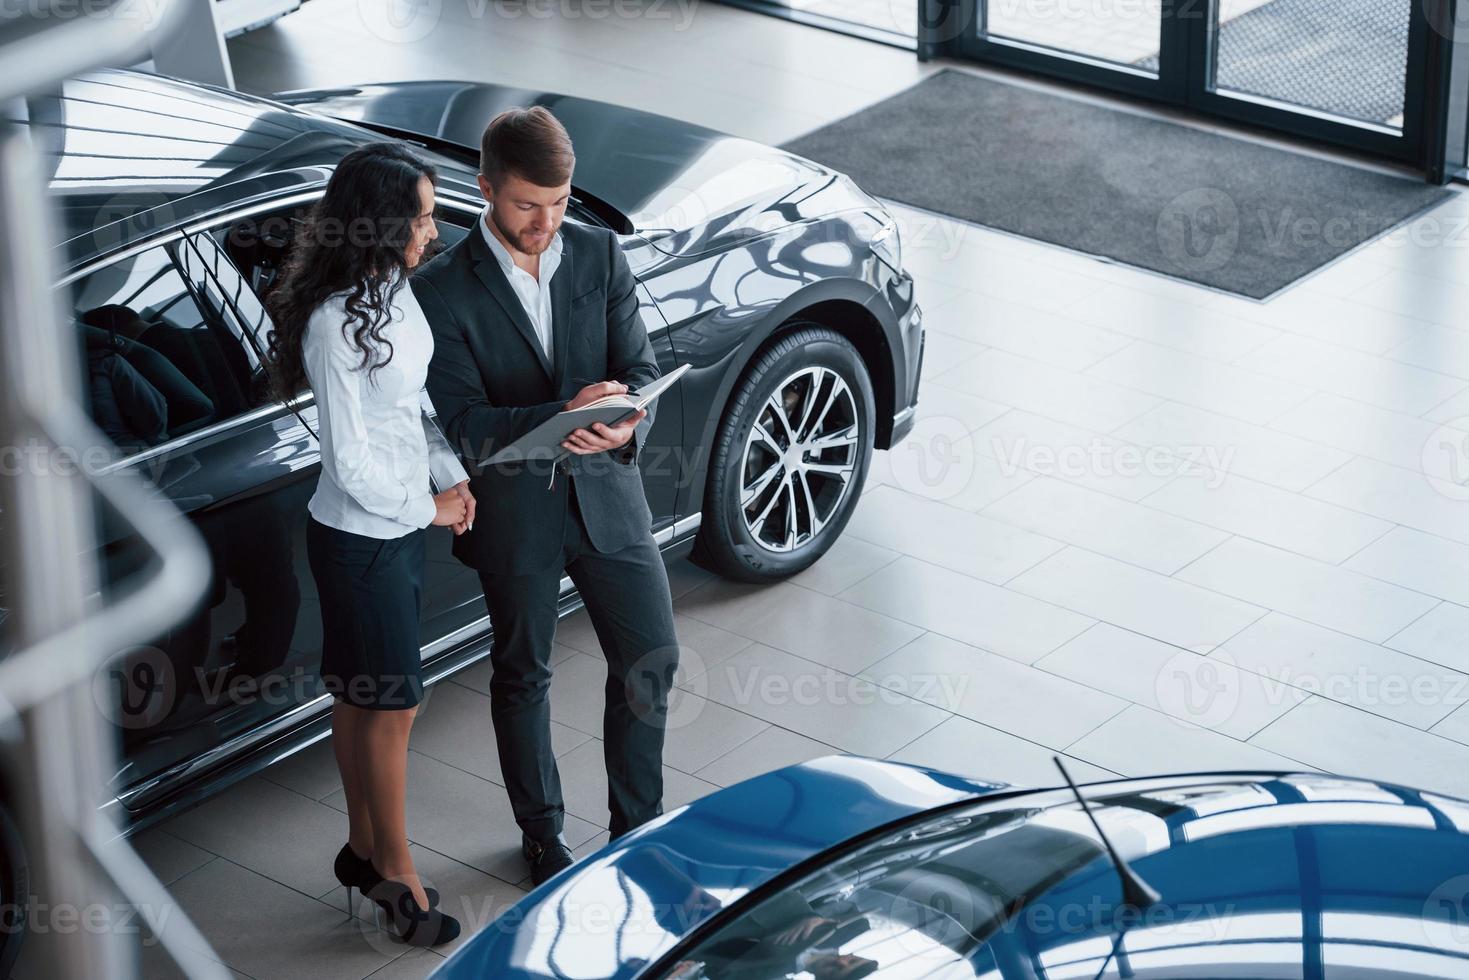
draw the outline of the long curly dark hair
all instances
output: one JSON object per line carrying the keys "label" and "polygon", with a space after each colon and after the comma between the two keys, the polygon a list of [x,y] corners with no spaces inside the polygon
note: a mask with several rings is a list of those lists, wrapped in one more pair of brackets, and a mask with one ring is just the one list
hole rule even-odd
{"label": "long curly dark hair", "polygon": [[374,142],[350,151],[338,164],[322,199],[312,208],[294,242],[280,280],[266,301],[274,324],[268,336],[272,383],[282,398],[292,398],[308,386],[301,349],[311,315],[330,295],[349,290],[345,302],[348,318],[342,328],[362,355],[361,367],[371,375],[392,360],[393,347],[383,334],[393,299],[406,284],[409,268],[405,254],[421,204],[417,185],[423,176],[436,183],[437,171],[399,143]]}

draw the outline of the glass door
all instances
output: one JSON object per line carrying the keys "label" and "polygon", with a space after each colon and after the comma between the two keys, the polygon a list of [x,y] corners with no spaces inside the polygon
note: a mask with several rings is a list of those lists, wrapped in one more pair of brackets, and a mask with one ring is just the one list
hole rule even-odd
{"label": "glass door", "polygon": [[917,0],[920,17],[919,51],[922,56],[957,56],[1046,75],[1278,130],[1292,135],[1420,163],[1424,152],[1424,92],[1437,54],[1449,41],[1432,23],[1437,0],[1091,0]]}
{"label": "glass door", "polygon": [[1178,3],[1173,0],[974,0],[973,15],[964,37],[955,45],[963,54],[976,60],[1039,72],[1118,91],[1162,99],[1175,99],[1181,92],[1183,56],[1175,28]]}
{"label": "glass door", "polygon": [[1192,41],[1199,68],[1190,84],[1190,103],[1213,113],[1392,156],[1415,158],[1421,139],[1426,40],[1430,30],[1423,3],[1406,0],[1214,0],[1205,31]]}

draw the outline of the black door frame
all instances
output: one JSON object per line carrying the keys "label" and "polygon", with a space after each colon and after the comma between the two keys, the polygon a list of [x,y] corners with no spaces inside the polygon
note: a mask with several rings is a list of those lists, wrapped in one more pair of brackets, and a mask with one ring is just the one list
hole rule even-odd
{"label": "black door frame", "polygon": [[1012,40],[985,37],[979,28],[986,0],[919,0],[918,56],[922,60],[947,57],[1024,71],[1161,104],[1194,110],[1201,114],[1398,161],[1423,169],[1431,179],[1443,180],[1443,131],[1450,99],[1444,89],[1448,75],[1443,69],[1453,42],[1441,25],[1452,25],[1456,0],[1411,0],[1403,128],[1401,134],[1368,124],[1358,124],[1311,110],[1211,90],[1214,32],[1210,29],[1217,0],[1163,0],[1158,76],[1095,59]]}

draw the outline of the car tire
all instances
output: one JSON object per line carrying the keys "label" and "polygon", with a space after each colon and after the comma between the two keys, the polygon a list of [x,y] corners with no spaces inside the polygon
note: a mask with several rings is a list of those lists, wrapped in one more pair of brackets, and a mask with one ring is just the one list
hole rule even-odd
{"label": "car tire", "polygon": [[[730,579],[755,583],[776,581],[794,575],[814,563],[839,538],[859,498],[872,455],[875,412],[871,382],[865,364],[851,342],[831,329],[798,322],[760,353],[737,384],[712,446],[699,538],[694,555],[696,562]],[[792,439],[805,448],[793,450]]]}

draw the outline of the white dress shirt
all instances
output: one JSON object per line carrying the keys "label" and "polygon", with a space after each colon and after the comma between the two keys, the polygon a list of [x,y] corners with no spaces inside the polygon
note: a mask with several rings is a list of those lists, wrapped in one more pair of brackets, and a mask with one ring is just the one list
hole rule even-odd
{"label": "white dress shirt", "polygon": [[435,412],[423,385],[434,348],[432,332],[411,288],[405,284],[396,294],[382,335],[393,344],[392,360],[370,376],[361,366],[363,356],[342,328],[349,318],[345,308],[346,290],[329,297],[312,314],[303,341],[304,367],[315,397],[322,462],[320,479],[307,508],[319,522],[340,530],[376,538],[395,538],[430,525],[436,513],[430,477],[441,492],[468,478],[466,471],[430,417]]}
{"label": "white dress shirt", "polygon": [[540,254],[539,279],[516,265],[508,250],[489,228],[490,217],[488,205],[480,214],[479,228],[492,252],[530,319],[548,361],[554,363],[552,340],[553,313],[550,286],[553,277],[560,264],[563,246],[559,229],[553,236],[550,245]]}

